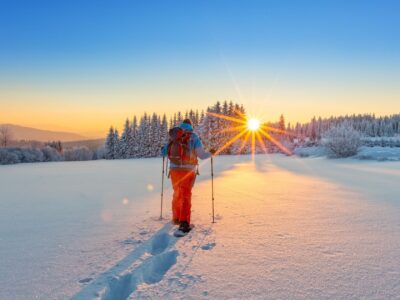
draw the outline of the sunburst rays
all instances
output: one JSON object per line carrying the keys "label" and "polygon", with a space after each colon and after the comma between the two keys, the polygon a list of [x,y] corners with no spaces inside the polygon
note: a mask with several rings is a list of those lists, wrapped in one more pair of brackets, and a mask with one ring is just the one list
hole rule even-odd
{"label": "sunburst rays", "polygon": [[251,136],[250,146],[251,148],[251,152],[253,159],[256,152],[257,145],[259,145],[264,152],[268,154],[268,148],[265,139],[273,144],[286,154],[291,155],[291,151],[285,147],[285,146],[269,133],[276,133],[282,135],[292,135],[284,130],[275,128],[267,125],[258,123],[256,128],[255,124],[259,121],[254,121],[254,118],[249,125],[249,118],[240,112],[236,112],[237,117],[223,115],[213,112],[207,112],[207,115],[232,122],[235,124],[231,127],[219,129],[216,133],[218,134],[225,133],[237,133],[223,145],[217,149],[215,155],[219,154],[230,146],[244,136],[238,149],[238,153],[240,154],[248,143]]}

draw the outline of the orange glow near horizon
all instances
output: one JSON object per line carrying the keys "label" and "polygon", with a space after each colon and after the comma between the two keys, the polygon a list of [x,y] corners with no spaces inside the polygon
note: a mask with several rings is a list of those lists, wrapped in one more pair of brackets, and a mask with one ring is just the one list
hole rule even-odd
{"label": "orange glow near horizon", "polygon": [[[126,118],[132,119],[135,114],[139,118],[144,112],[151,113],[155,112],[161,115],[165,112],[168,118],[178,111],[184,112],[189,109],[201,110],[214,104],[212,100],[204,104],[204,99],[217,99],[214,95],[209,95],[205,93],[189,94],[175,92],[174,96],[155,93],[147,95],[144,90],[137,94],[129,90],[115,90],[115,94],[107,90],[84,90],[79,93],[75,91],[53,90],[30,89],[22,87],[18,89],[4,88],[0,90],[0,124],[6,123],[46,130],[55,131],[73,132],[88,138],[105,138],[111,125],[121,131]],[[277,121],[283,112],[286,123],[309,122],[314,115],[323,118],[348,114],[354,114],[374,113],[377,117],[386,115],[398,111],[398,101],[390,100],[396,96],[392,95],[389,100],[390,105],[382,105],[378,107],[374,104],[376,99],[371,96],[370,102],[362,103],[344,97],[341,99],[347,99],[346,105],[334,105],[329,102],[317,101],[316,97],[293,102],[280,96],[273,101],[266,102],[256,101],[252,102],[247,99],[238,99],[246,108],[261,120]],[[219,116],[235,123],[238,128],[230,128],[225,130],[230,131],[242,130],[241,126],[247,127],[245,116],[240,116],[233,120],[228,117]],[[276,128],[268,128],[269,133],[282,133]],[[237,96],[224,93],[228,99],[237,99]],[[262,117],[256,114],[260,111],[267,112]],[[190,98],[190,105],[187,104]],[[368,96],[363,97],[368,100]],[[279,100],[279,104],[275,103]]]}

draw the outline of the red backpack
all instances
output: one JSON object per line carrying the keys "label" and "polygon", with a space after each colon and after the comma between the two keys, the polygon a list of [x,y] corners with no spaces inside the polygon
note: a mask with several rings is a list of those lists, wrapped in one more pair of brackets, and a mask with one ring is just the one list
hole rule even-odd
{"label": "red backpack", "polygon": [[194,150],[195,149],[191,149],[190,144],[190,140],[192,136],[192,131],[187,131],[179,127],[174,127],[169,130],[169,140],[167,152],[167,156],[171,162],[177,165],[186,165],[188,164],[193,165],[197,165],[197,157]]}

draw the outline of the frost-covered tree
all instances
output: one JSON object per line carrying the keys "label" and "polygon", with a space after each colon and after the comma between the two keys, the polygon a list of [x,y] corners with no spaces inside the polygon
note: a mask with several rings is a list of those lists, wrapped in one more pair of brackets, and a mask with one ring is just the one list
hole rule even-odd
{"label": "frost-covered tree", "polygon": [[281,114],[279,119],[278,128],[278,129],[282,131],[282,132],[286,130],[285,122],[285,118],[284,118],[283,114]]}
{"label": "frost-covered tree", "polygon": [[137,133],[138,129],[137,118],[135,115],[134,117],[131,124],[130,137],[128,144],[128,157],[131,158],[136,157],[137,155],[138,148],[137,139]]}
{"label": "frost-covered tree", "polygon": [[61,155],[61,151],[59,151],[58,145],[57,147],[53,147],[48,145],[41,149],[41,150],[43,154],[43,161],[47,162],[54,161],[59,161],[63,160],[63,156]]}
{"label": "frost-covered tree", "polygon": [[129,119],[126,119],[123,132],[121,136],[120,143],[120,153],[119,158],[130,158],[131,148],[130,148],[132,143],[131,141],[132,135],[131,131],[132,129],[131,123],[130,125]]}
{"label": "frost-covered tree", "polygon": [[115,129],[114,132],[114,157],[115,159],[119,159],[124,158],[123,156],[121,140],[120,141],[119,133],[117,129]]}
{"label": "frost-covered tree", "polygon": [[158,156],[160,152],[162,139],[161,132],[161,122],[159,117],[154,113],[151,118],[150,127],[149,126],[150,131],[149,142],[149,147],[150,147],[148,156],[152,157],[154,156]]}
{"label": "frost-covered tree", "polygon": [[199,126],[200,122],[200,116],[198,110],[196,110],[194,120],[194,126],[197,127]]}
{"label": "frost-covered tree", "polygon": [[92,160],[93,158],[93,152],[90,150],[85,146],[81,146],[79,147],[75,147],[67,149],[64,150],[64,160],[67,161],[83,161]]}
{"label": "frost-covered tree", "polygon": [[324,134],[323,139],[323,144],[331,154],[332,156],[337,158],[353,156],[353,155],[357,154],[359,148],[361,144],[361,137],[360,133],[353,129],[349,124],[344,123],[336,127],[333,127]]}
{"label": "frost-covered tree", "polygon": [[7,149],[0,149],[0,165],[16,164],[20,162],[19,158],[18,157],[15,153],[11,152]]}
{"label": "frost-covered tree", "polygon": [[183,119],[182,113],[179,111],[178,110],[175,126],[176,126],[182,123]]}
{"label": "frost-covered tree", "polygon": [[168,140],[168,127],[167,118],[165,114],[163,114],[163,117],[161,123],[161,129],[160,127],[161,133],[161,143],[163,144],[167,142]]}
{"label": "frost-covered tree", "polygon": [[108,133],[105,144],[105,155],[106,159],[115,159],[117,158],[116,154],[117,154],[118,143],[119,143],[118,139],[116,139],[116,130],[111,126]]}
{"label": "frost-covered tree", "polygon": [[103,146],[101,146],[97,148],[93,156],[93,159],[96,160],[102,159],[106,159],[106,154],[105,147]]}
{"label": "frost-covered tree", "polygon": [[137,153],[137,157],[149,157],[150,151],[150,144],[149,135],[150,137],[149,128],[149,123],[147,114],[145,113],[141,118],[139,124],[137,136],[137,149],[138,147]]}

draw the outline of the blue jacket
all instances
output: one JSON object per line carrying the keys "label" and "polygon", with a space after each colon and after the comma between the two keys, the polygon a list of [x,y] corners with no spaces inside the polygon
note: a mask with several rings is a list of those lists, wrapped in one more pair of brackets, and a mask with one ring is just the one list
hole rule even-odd
{"label": "blue jacket", "polygon": [[[204,150],[204,149],[203,145],[200,139],[196,133],[193,133],[189,141],[189,145],[190,149],[194,149],[196,156],[201,159],[206,159],[211,157],[213,155],[209,152]],[[195,170],[197,166],[189,164],[185,165],[177,165],[171,162],[170,163],[170,168],[173,169],[184,169]],[[190,124],[182,123],[179,127],[185,130],[193,132],[193,128]],[[162,155],[163,157],[167,156],[168,148],[168,144],[167,144],[163,146],[162,151]]]}

